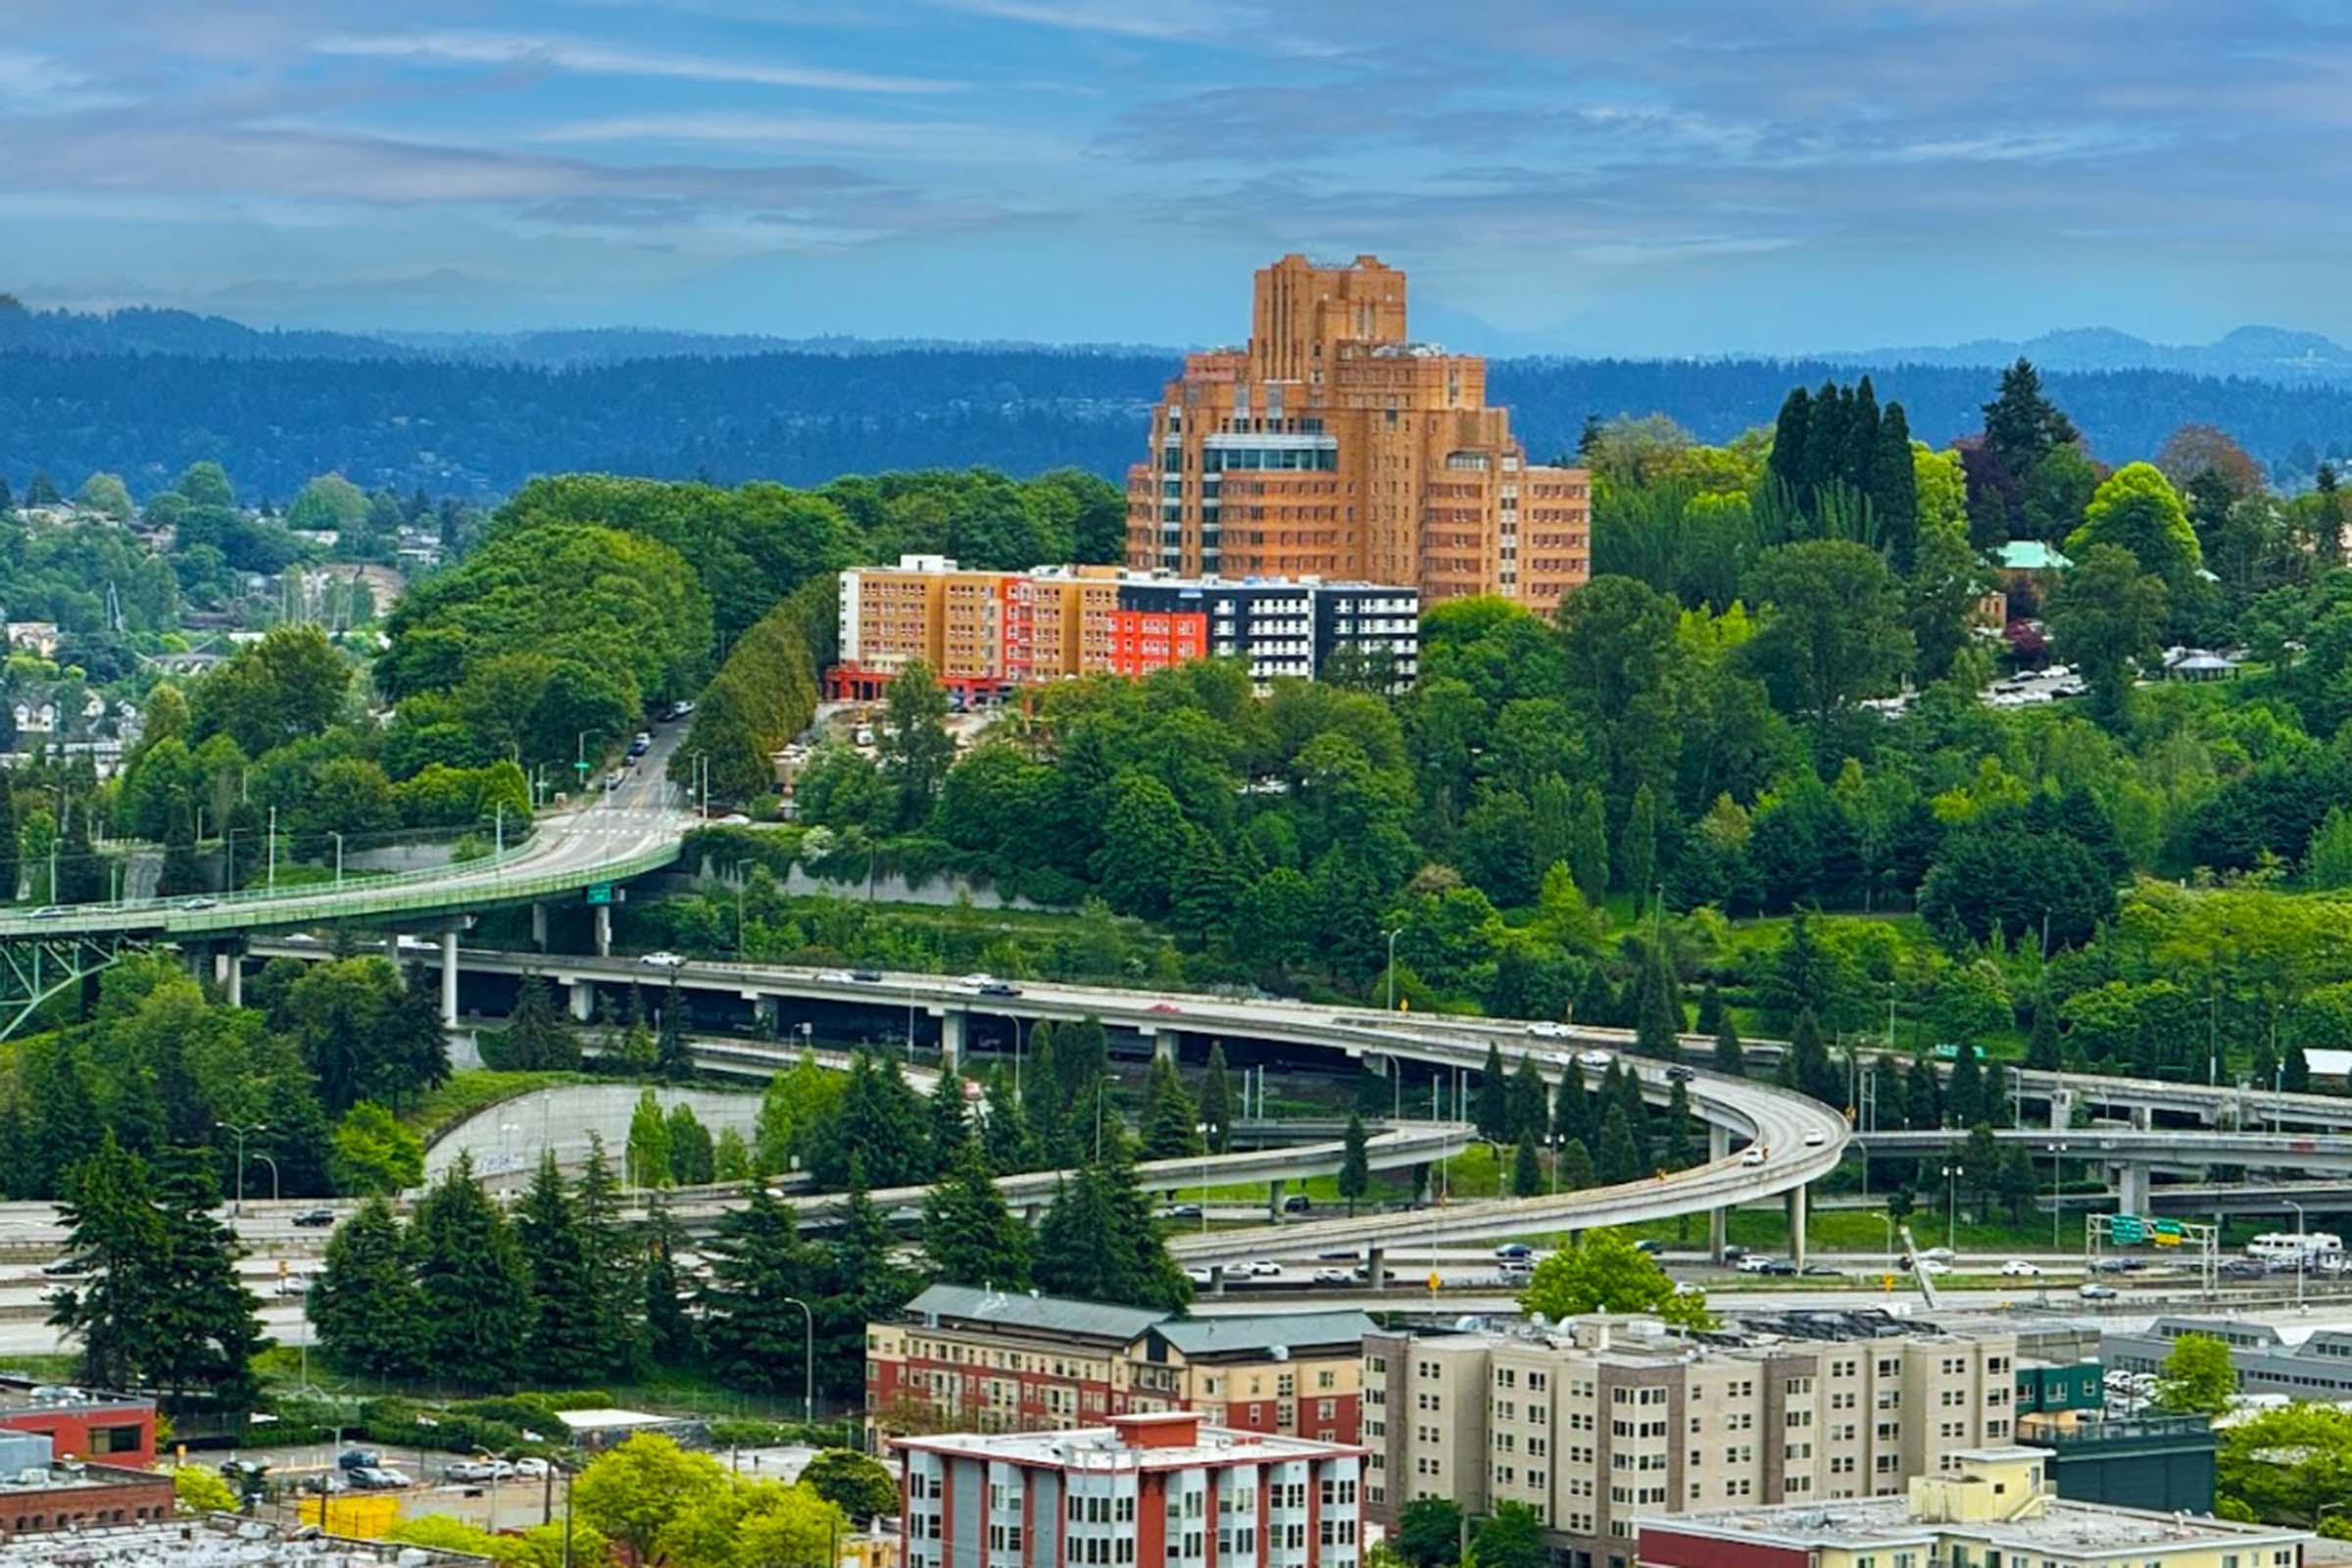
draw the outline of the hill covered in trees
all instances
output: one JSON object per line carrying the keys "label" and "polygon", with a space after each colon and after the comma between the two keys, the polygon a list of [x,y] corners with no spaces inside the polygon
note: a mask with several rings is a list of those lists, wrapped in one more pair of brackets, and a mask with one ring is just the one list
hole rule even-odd
{"label": "hill covered in trees", "polygon": [[[108,332],[88,327],[90,319],[0,312],[0,476],[118,472],[144,498],[197,460],[220,461],[257,495],[285,499],[318,473],[339,471],[363,488],[484,497],[506,495],[536,474],[577,470],[814,485],[844,473],[984,465],[1021,476],[1068,466],[1115,478],[1143,452],[1149,405],[1177,365],[1172,351],[981,346],[733,353],[740,343],[692,354],[543,365],[437,358],[418,348],[328,334],[264,333],[208,318],[150,313]],[[2114,465],[2152,455],[2172,430],[2194,421],[2227,430],[2285,483],[2306,482],[2322,458],[2352,451],[2352,385],[2297,386],[2142,368],[2048,375],[2096,458]],[[1589,416],[1666,414],[1702,441],[1721,442],[1772,419],[1789,384],[1817,384],[1839,370],[1828,361],[1587,361],[1494,360],[1489,386],[1539,459],[1572,450]],[[1881,397],[1904,403],[1913,433],[1938,446],[1975,429],[1999,373],[1993,368],[1901,365],[1874,372]]]}

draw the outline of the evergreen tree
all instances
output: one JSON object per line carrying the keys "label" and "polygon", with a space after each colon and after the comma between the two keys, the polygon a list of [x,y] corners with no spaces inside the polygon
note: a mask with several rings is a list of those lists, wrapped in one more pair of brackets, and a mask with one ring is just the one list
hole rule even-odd
{"label": "evergreen tree", "polygon": [[2281,1083],[2284,1090],[2295,1093],[2308,1093],[2311,1088],[2311,1066],[2303,1045],[2298,1041],[2289,1041],[2280,1060]]}
{"label": "evergreen tree", "polygon": [[529,1277],[511,1227],[475,1178],[469,1155],[463,1155],[417,1204],[414,1224],[427,1362],[437,1375],[462,1384],[487,1386],[511,1384],[521,1363],[529,1318]]}
{"label": "evergreen tree", "polygon": [[1660,1059],[1671,1059],[1679,1055],[1684,1019],[1669,961],[1654,944],[1644,944],[1640,977],[1641,993],[1635,1046],[1637,1054]]}
{"label": "evergreen tree", "polygon": [[1808,390],[1800,385],[1788,391],[1776,420],[1775,435],[1765,467],[1769,482],[1799,499],[1810,483],[1808,441],[1812,401]]}
{"label": "evergreen tree", "polygon": [[1204,1148],[1196,1107],[1171,1059],[1155,1054],[1148,1073],[1141,1122],[1143,1156],[1147,1159],[1180,1158],[1200,1153]]}
{"label": "evergreen tree", "polygon": [[2027,1043],[2025,1064],[2030,1070],[2058,1071],[2064,1065],[2058,1027],[2057,1010],[2045,984],[2035,995]]}
{"label": "evergreen tree", "polygon": [[1476,1094],[1474,1118],[1477,1131],[1483,1139],[1499,1144],[1509,1139],[1510,1117],[1506,1079],[1498,1045],[1491,1042]]}
{"label": "evergreen tree", "polygon": [[950,1062],[936,1079],[928,1103],[929,1174],[936,1176],[950,1170],[958,1152],[973,1134],[965,1102],[967,1082],[956,1064]]}
{"label": "evergreen tree", "polygon": [[1916,561],[1918,540],[1918,498],[1916,474],[1905,410],[1900,402],[1889,402],[1880,422],[1868,492],[1882,544],[1895,572],[1908,577]]}
{"label": "evergreen tree", "polygon": [[1671,1084],[1659,1141],[1661,1163],[1669,1169],[1679,1170],[1688,1168],[1696,1162],[1693,1142],[1693,1123],[1688,1083],[1677,1079]]}
{"label": "evergreen tree", "polygon": [[0,901],[13,902],[18,898],[22,887],[21,846],[21,829],[13,789],[0,780]]}
{"label": "evergreen tree", "polygon": [[1834,1061],[1811,1006],[1799,1011],[1784,1062],[1786,1084],[1827,1105],[1841,1106],[1847,1102],[1843,1075]]}
{"label": "evergreen tree", "polygon": [[1658,813],[1655,798],[1646,780],[1636,787],[1630,806],[1615,863],[1621,883],[1633,894],[1636,910],[1644,909],[1654,890],[1657,867]]}
{"label": "evergreen tree", "polygon": [[908,1085],[897,1059],[861,1051],[854,1053],[837,1109],[815,1132],[808,1164],[810,1174],[823,1187],[839,1190],[848,1186],[853,1163],[879,1186],[895,1187],[922,1182],[930,1175],[929,1120],[923,1101]]}
{"label": "evergreen tree", "polygon": [[681,1186],[706,1186],[714,1179],[715,1171],[713,1144],[710,1133],[687,1102],[682,1100],[668,1111],[665,1128],[669,1170],[672,1181]]}
{"label": "evergreen tree", "polygon": [[1596,1181],[1595,1166],[1588,1145],[1581,1139],[1571,1139],[1560,1149],[1558,1184],[1563,1191],[1580,1191],[1592,1187]]}
{"label": "evergreen tree", "polygon": [[640,1281],[643,1247],[622,1217],[622,1193],[598,1133],[590,1132],[587,1158],[575,1191],[575,1202],[596,1297],[597,1338],[607,1350],[610,1368],[632,1373],[647,1357],[646,1295]]}
{"label": "evergreen tree", "polygon": [[923,1202],[922,1246],[933,1276],[945,1282],[974,1286],[992,1286],[1011,1293],[1027,1289],[1030,1282],[1031,1238],[1027,1227],[1014,1216],[997,1188],[978,1144],[969,1140],[959,1149],[945,1178],[933,1186]]}
{"label": "evergreen tree", "polygon": [[89,819],[91,808],[88,797],[77,797],[69,791],[60,798],[65,820],[55,858],[57,886],[52,890],[52,903],[77,904],[104,901],[109,895],[109,871],[92,847]]}
{"label": "evergreen tree", "polygon": [[69,1234],[63,1254],[82,1269],[79,1281],[56,1292],[48,1322],[81,1344],[76,1376],[84,1383],[106,1388],[129,1389],[139,1383],[158,1332],[162,1306],[154,1265],[164,1247],[164,1220],[154,1201],[147,1166],[138,1156],[122,1148],[110,1131],[102,1136],[94,1152],[65,1173],[58,1213]]}
{"label": "evergreen tree", "polygon": [[1598,906],[1608,890],[1610,870],[1607,850],[1603,802],[1597,790],[1588,787],[1580,792],[1570,830],[1569,865],[1577,887],[1589,903]]}
{"label": "evergreen tree", "polygon": [[1510,1178],[1511,1194],[1517,1198],[1530,1198],[1540,1195],[1544,1190],[1544,1177],[1536,1142],[1532,1137],[1522,1136],[1515,1147]]}
{"label": "evergreen tree", "polygon": [[692,1054],[686,1036],[691,1024],[690,1005],[673,973],[660,1015],[656,1041],[656,1072],[670,1082],[679,1082],[691,1077],[694,1069]]}
{"label": "evergreen tree", "polygon": [[233,1230],[215,1217],[220,1199],[209,1150],[168,1152],[154,1166],[154,1203],[162,1221],[161,1247],[150,1264],[159,1310],[153,1324],[157,1340],[145,1353],[145,1381],[174,1393],[203,1392],[218,1407],[234,1412],[250,1411],[261,1403],[261,1390],[252,1366],[253,1358],[271,1344],[262,1333],[258,1301],[240,1280],[235,1263],[243,1253]]}
{"label": "evergreen tree", "polygon": [[1584,1141],[1589,1149],[1595,1132],[1594,1117],[1584,1082],[1582,1066],[1572,1059],[1563,1069],[1555,1094],[1551,1130],[1560,1139]]}
{"label": "evergreen tree", "polygon": [[1548,1093],[1532,1056],[1522,1054],[1512,1074],[1508,1090],[1504,1137],[1513,1141],[1532,1139],[1540,1141],[1547,1129],[1549,1120]]}
{"label": "evergreen tree", "polygon": [[625,1149],[624,1173],[631,1184],[642,1189],[669,1186],[673,1182],[668,1136],[668,1124],[654,1090],[643,1090],[632,1111]]}
{"label": "evergreen tree", "polygon": [[1900,1063],[1893,1055],[1882,1054],[1871,1067],[1875,1088],[1875,1120],[1871,1129],[1900,1130],[1909,1126],[1908,1089]]}
{"label": "evergreen tree", "polygon": [[836,1231],[819,1250],[819,1266],[810,1298],[818,1339],[817,1354],[819,1383],[839,1392],[861,1389],[867,1324],[896,1318],[920,1286],[916,1275],[897,1261],[897,1244],[889,1225],[867,1193],[860,1172],[854,1170]]}
{"label": "evergreen tree", "polygon": [[641,1275],[642,1289],[635,1312],[642,1317],[647,1355],[656,1365],[674,1368],[692,1365],[701,1355],[698,1332],[688,1309],[675,1258],[682,1238],[662,1200],[657,1195],[650,1200],[646,1229],[646,1250]]}
{"label": "evergreen tree", "polygon": [[415,1274],[416,1261],[410,1238],[384,1198],[368,1200],[335,1228],[325,1249],[322,1270],[306,1295],[305,1309],[326,1357],[341,1370],[366,1377],[398,1380],[418,1376],[425,1368],[423,1308]]}
{"label": "evergreen tree", "polygon": [[561,1387],[587,1385],[612,1366],[613,1347],[607,1341],[592,1255],[576,1204],[562,1176],[552,1150],[547,1150],[515,1212],[514,1233],[529,1275],[529,1314],[524,1341],[524,1363],[530,1377],[542,1384]]}
{"label": "evergreen tree", "polygon": [[1053,1065],[1058,1049],[1057,1032],[1050,1020],[1040,1020],[1029,1033],[1028,1069],[1019,1080],[1019,1104],[1036,1162],[1041,1165],[1064,1165],[1074,1162],[1055,1158],[1064,1152],[1067,1111]]}
{"label": "evergreen tree", "polygon": [[1642,1158],[1631,1124],[1622,1105],[1611,1105],[1603,1117],[1596,1160],[1597,1182],[1602,1185],[1614,1185],[1639,1179],[1644,1173]]}
{"label": "evergreen tree", "polygon": [[1235,1118],[1235,1096],[1221,1043],[1212,1041],[1200,1101],[1200,1119],[1208,1128],[1207,1141],[1210,1152],[1221,1154],[1230,1152],[1231,1129]]}
{"label": "evergreen tree", "polygon": [[1980,1122],[1993,1119],[1985,1102],[1985,1085],[1973,1044],[1960,1042],[1946,1083],[1944,1108],[1946,1116],[1955,1127],[1971,1127]]}
{"label": "evergreen tree", "polygon": [[1734,1018],[1729,1009],[1721,1010],[1718,1026],[1713,1032],[1715,1041],[1711,1064],[1716,1072],[1733,1077],[1744,1077],[1746,1073],[1745,1052]]}
{"label": "evergreen tree", "polygon": [[1087,1160],[1059,1189],[1040,1228],[1033,1274],[1039,1286],[1053,1295],[1179,1311],[1190,1298],[1189,1282],[1167,1253],[1136,1180],[1125,1137],[1114,1127],[1106,1129],[1102,1158]]}
{"label": "evergreen tree", "polygon": [[1369,1192],[1371,1176],[1368,1160],[1367,1132],[1360,1114],[1350,1113],[1345,1130],[1343,1163],[1337,1179],[1338,1193],[1347,1201],[1349,1218],[1353,1216],[1356,1205]]}
{"label": "evergreen tree", "polygon": [[1923,1053],[1914,1056],[1907,1071],[1904,1101],[1908,1129],[1913,1130],[1934,1130],[1943,1125],[1943,1099],[1941,1087],[1932,1064]]}
{"label": "evergreen tree", "polygon": [[795,1301],[808,1299],[818,1260],[799,1236],[796,1217],[761,1184],[754,1184],[744,1205],[723,1210],[708,1248],[709,1275],[702,1294],[705,1334],[713,1367],[729,1384],[775,1393],[799,1387],[811,1327]]}
{"label": "evergreen tree", "polygon": [[1725,1010],[1715,979],[1709,976],[1702,989],[1693,1023],[1693,1032],[1712,1037],[1719,1036],[1725,1016]]}
{"label": "evergreen tree", "polygon": [[556,1004],[550,984],[538,974],[525,974],[518,987],[516,999],[503,1041],[505,1062],[515,1071],[576,1070],[581,1060],[581,1046],[567,1014]]}
{"label": "evergreen tree", "polygon": [[1011,1174],[1036,1168],[1036,1152],[1019,1098],[1014,1095],[1010,1078],[1000,1064],[992,1069],[987,1089],[987,1112],[981,1132],[988,1168],[999,1174]]}

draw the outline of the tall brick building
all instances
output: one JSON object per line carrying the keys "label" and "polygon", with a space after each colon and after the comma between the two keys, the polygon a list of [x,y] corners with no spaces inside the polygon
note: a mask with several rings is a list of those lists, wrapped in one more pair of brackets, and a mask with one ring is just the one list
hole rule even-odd
{"label": "tall brick building", "polygon": [[1257,272],[1250,346],[1192,354],[1153,413],[1150,457],[1129,473],[1128,563],[1131,567],[1238,577],[1315,575],[1417,586],[1426,600],[1493,593],[1546,612],[1590,574],[1590,478],[1584,469],[1530,466],[1502,409],[1486,404],[1485,361],[1407,339],[1404,274],[1366,256],[1347,265],[1319,265],[1294,254]]}

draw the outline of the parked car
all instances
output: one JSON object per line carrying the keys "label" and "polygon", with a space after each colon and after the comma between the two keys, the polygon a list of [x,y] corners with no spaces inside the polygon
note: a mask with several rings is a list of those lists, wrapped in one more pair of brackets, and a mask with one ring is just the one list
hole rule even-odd
{"label": "parked car", "polygon": [[336,1468],[347,1473],[358,1470],[379,1466],[382,1461],[380,1453],[373,1450],[352,1447],[341,1452],[336,1456]]}
{"label": "parked car", "polygon": [[346,1471],[348,1483],[356,1491],[388,1491],[408,1488],[414,1483],[406,1473],[387,1467],[364,1467]]}
{"label": "parked car", "polygon": [[683,966],[689,961],[684,956],[667,951],[658,951],[641,956],[640,961],[646,965],[663,968],[675,969]]}
{"label": "parked car", "polygon": [[333,1209],[323,1206],[316,1206],[295,1212],[290,1221],[294,1226],[304,1228],[330,1228],[335,1222],[336,1216]]}
{"label": "parked car", "polygon": [[510,1478],[514,1474],[514,1467],[506,1460],[475,1458],[451,1463],[444,1472],[446,1479],[454,1482],[468,1483],[488,1482]]}
{"label": "parked car", "polygon": [[513,1461],[514,1472],[517,1478],[542,1479],[549,1475],[551,1466],[548,1460],[534,1456],[523,1456]]}
{"label": "parked car", "polygon": [[1497,1259],[1526,1259],[1533,1256],[1533,1249],[1527,1244],[1519,1242],[1507,1242],[1494,1248],[1492,1255]]}
{"label": "parked car", "polygon": [[2077,1294],[2080,1298],[2087,1300],[2106,1300],[2118,1298],[2118,1293],[2114,1287],[2093,1281],[2082,1284],[2078,1289]]}
{"label": "parked car", "polygon": [[623,773],[618,769],[612,769],[606,775],[603,782],[604,789],[609,792],[617,790],[623,779]]}
{"label": "parked car", "polygon": [[2017,1278],[2040,1278],[2044,1272],[2038,1265],[2025,1259],[2010,1259],[2003,1264],[1998,1272],[2002,1277]]}

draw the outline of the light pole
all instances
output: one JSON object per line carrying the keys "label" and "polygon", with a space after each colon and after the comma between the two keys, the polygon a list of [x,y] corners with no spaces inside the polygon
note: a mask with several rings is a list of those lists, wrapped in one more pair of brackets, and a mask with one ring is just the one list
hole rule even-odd
{"label": "light pole", "polygon": [[339,889],[343,884],[345,835],[341,831],[328,830],[335,843],[335,863],[334,884]]}
{"label": "light pole", "polygon": [[2061,1247],[2060,1234],[2061,1191],[2061,1160],[2062,1145],[2052,1143],[2046,1147],[2052,1158],[2052,1244],[2054,1252]]}
{"label": "light pole", "polygon": [[1402,928],[1398,927],[1385,933],[1387,945],[1386,983],[1386,1002],[1385,1010],[1393,1012],[1395,1008],[1395,950],[1396,940]]}
{"label": "light pole", "polygon": [[253,1157],[269,1166],[271,1179],[271,1200],[273,1204],[279,1201],[280,1194],[279,1172],[274,1158],[257,1151]]}
{"label": "light pole", "polygon": [[275,830],[277,808],[273,804],[270,808],[269,816],[268,858],[266,881],[266,889],[273,892],[274,888],[275,854],[276,847]]}
{"label": "light pole", "polygon": [[1557,1198],[1559,1191],[1559,1173],[1561,1138],[1557,1132],[1544,1134],[1544,1142],[1549,1154],[1551,1196]]}
{"label": "light pole", "polygon": [[235,1195],[232,1203],[232,1217],[242,1218],[242,1196],[245,1141],[248,1136],[267,1129],[267,1124],[259,1122],[248,1125],[241,1125],[224,1121],[216,1121],[216,1127],[232,1132],[236,1138],[235,1174]]}
{"label": "light pole", "polygon": [[1202,1142],[1201,1163],[1200,1213],[1200,1232],[1205,1233],[1208,1227],[1207,1219],[1210,1147],[1209,1135],[1212,1125],[1204,1120],[1196,1124],[1196,1130]]}
{"label": "light pole", "polygon": [[1958,1164],[1946,1164],[1940,1170],[1947,1183],[1947,1226],[1946,1247],[1956,1251],[1956,1183],[1958,1178],[1965,1174],[1965,1168]]}
{"label": "light pole", "polygon": [[2305,1283],[2308,1259],[2304,1206],[2292,1200],[2285,1200],[2287,1206],[2293,1209],[2297,1218],[2296,1301],[2297,1309],[2301,1310],[2304,1304]]}
{"label": "light pole", "polygon": [[798,1298],[784,1297],[784,1301],[800,1308],[804,1315],[807,1331],[805,1342],[804,1409],[804,1426],[813,1426],[813,1317],[808,1304]]}

